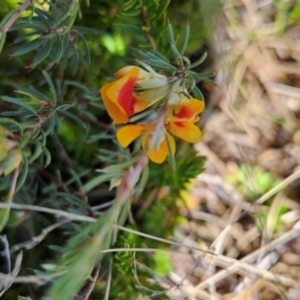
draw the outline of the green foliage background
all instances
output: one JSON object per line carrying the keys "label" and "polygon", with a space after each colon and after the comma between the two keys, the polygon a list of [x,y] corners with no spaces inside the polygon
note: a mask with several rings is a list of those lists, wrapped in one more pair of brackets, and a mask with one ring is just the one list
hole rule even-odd
{"label": "green foliage background", "polygon": [[[135,299],[143,295],[159,295],[160,299],[167,299],[156,279],[149,284],[148,278],[154,278],[155,269],[162,277],[170,268],[167,256],[144,253],[123,252],[105,255],[100,253],[98,249],[144,247],[167,249],[162,243],[144,238],[132,233],[120,233],[114,242],[114,210],[93,211],[92,207],[102,205],[115,198],[115,190],[109,188],[117,182],[130,164],[130,152],[121,148],[114,139],[115,131],[99,97],[99,88],[113,77],[114,72],[125,65],[133,64],[137,49],[152,51],[154,47],[172,60],[167,31],[167,19],[172,24],[176,40],[180,44],[184,39],[185,25],[189,22],[191,30],[191,38],[187,46],[187,54],[195,60],[201,56],[203,47],[207,47],[207,40],[212,29],[211,20],[220,7],[217,1],[210,2],[193,0],[181,1],[155,0],[81,1],[69,0],[41,1],[34,2],[1,37],[2,51],[0,57],[0,124],[1,128],[0,163],[0,188],[1,202],[10,202],[50,208],[98,219],[95,223],[68,221],[49,232],[43,240],[28,249],[21,246],[11,255],[12,263],[23,247],[23,257],[19,274],[23,276],[36,274],[43,284],[29,283],[15,284],[4,294],[3,299],[16,299],[19,295],[37,299],[49,294],[51,299],[72,299],[88,278],[96,262],[102,259],[99,278],[90,299],[103,299],[109,267],[112,263],[112,281],[109,299]],[[127,220],[128,207],[120,207],[124,211],[117,222],[135,230],[163,238],[169,237],[181,217],[175,203],[186,183],[203,169],[204,159],[197,156],[190,146],[183,156],[176,157],[177,168],[173,171],[167,161],[162,167],[151,163],[143,174],[144,180],[139,183],[132,210],[135,224]],[[1,233],[6,235],[11,249],[15,245],[29,241],[40,234],[42,230],[58,222],[56,215],[23,210],[1,209]],[[2,0],[0,7],[0,29],[4,27],[11,11],[18,6],[17,1]],[[155,198],[149,208],[135,217],[135,212],[142,211],[143,201],[150,197]],[[47,277],[62,271],[66,267],[73,271],[52,281]],[[120,164],[124,166],[106,173],[100,173],[95,170]],[[158,201],[157,194],[166,186],[170,191]],[[147,267],[135,272],[134,260]],[[14,194],[10,195],[12,182],[18,176]],[[1,271],[7,273],[7,266],[3,257]],[[161,269],[161,265],[164,260],[167,267]]]}

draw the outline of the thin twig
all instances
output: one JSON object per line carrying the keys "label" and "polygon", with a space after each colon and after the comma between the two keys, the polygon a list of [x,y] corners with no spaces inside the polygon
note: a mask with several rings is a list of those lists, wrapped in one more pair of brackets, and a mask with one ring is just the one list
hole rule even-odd
{"label": "thin twig", "polygon": [[263,203],[278,192],[286,187],[294,181],[300,177],[300,168],[288,177],[273,188],[268,192],[258,199],[255,203],[256,204],[261,204]]}
{"label": "thin twig", "polygon": [[112,258],[110,258],[109,263],[107,279],[106,281],[105,294],[103,299],[106,300],[108,300],[109,299],[111,283],[112,281],[112,276],[113,262]]}
{"label": "thin twig", "polygon": [[[107,278],[105,290],[104,300],[108,300],[109,299],[111,284],[112,280],[113,264],[113,260],[112,256],[110,256],[109,261],[108,273]],[[113,235],[112,244],[114,244],[116,242],[117,238],[117,233],[118,233],[117,229],[115,229]]]}
{"label": "thin twig", "polygon": [[27,0],[17,8],[15,12],[2,27],[0,30],[0,40],[2,37],[3,33],[7,32],[11,27],[14,23],[19,17],[23,11],[27,9],[27,7],[33,4],[33,0]]}
{"label": "thin twig", "polygon": [[7,198],[7,202],[12,202],[15,192],[17,181],[19,173],[19,168],[16,168],[13,173],[13,175],[11,183],[8,194]]}
{"label": "thin twig", "polygon": [[[44,239],[45,239],[48,234],[53,230],[65,223],[69,222],[69,220],[63,220],[43,229],[39,235],[37,236],[31,237],[33,238],[29,240],[15,245],[9,249],[9,253],[13,253],[23,248],[27,250],[31,249],[37,245]],[[4,252],[3,254],[4,250],[1,253],[3,256]]]}
{"label": "thin twig", "polygon": [[[294,228],[268,244],[261,248],[253,252],[245,257],[238,262],[241,263],[245,263],[249,264],[254,262],[261,254],[263,252],[269,252],[275,249],[280,245],[283,245],[300,236],[300,231],[296,224]],[[207,279],[203,281],[197,286],[195,288],[193,295],[196,295],[197,291],[200,290],[204,289],[208,287],[211,281],[218,282],[229,276],[232,273],[236,271],[237,265],[234,263],[226,269],[221,271]],[[278,282],[278,277],[274,279]]]}
{"label": "thin twig", "polygon": [[89,222],[95,222],[96,220],[95,218],[89,217],[83,215],[79,215],[67,212],[61,210],[53,209],[45,207],[32,205],[28,205],[15,203],[0,203],[0,208],[10,208],[20,210],[25,210],[41,212],[52,214],[58,217],[64,217],[70,220],[76,221]]}
{"label": "thin twig", "polygon": [[46,277],[45,276],[41,277],[36,275],[20,276],[15,277],[9,274],[0,273],[0,280],[13,280],[14,283],[26,283],[24,284],[33,283],[38,285],[42,285],[50,281],[63,275],[66,271],[58,271],[60,272],[53,273],[50,275]]}

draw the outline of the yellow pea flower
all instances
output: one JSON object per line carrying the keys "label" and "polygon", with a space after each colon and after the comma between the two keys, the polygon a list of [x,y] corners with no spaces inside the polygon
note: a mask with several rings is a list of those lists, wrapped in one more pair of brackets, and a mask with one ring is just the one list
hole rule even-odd
{"label": "yellow pea flower", "polygon": [[151,103],[143,100],[139,98],[137,94],[133,92],[134,87],[137,76],[139,71],[138,68],[132,68],[128,73],[119,79],[113,82],[107,84],[103,86],[100,90],[101,96],[108,113],[115,123],[128,123],[129,117],[147,108]]}
{"label": "yellow pea flower", "polygon": [[[195,143],[202,139],[202,132],[195,124],[199,119],[198,114],[202,112],[204,108],[204,102],[196,99],[192,99],[179,106],[175,106],[171,111],[169,116],[166,118],[164,127],[159,135],[159,140],[154,142],[156,146],[152,146],[148,151],[149,159],[158,164],[162,163],[168,155],[175,155],[176,147],[174,139],[170,134],[170,133],[188,142]],[[155,123],[145,125],[139,124],[126,125],[118,130],[116,135],[117,139],[121,146],[125,148],[141,135],[143,135],[142,146],[145,149],[152,132],[154,131]],[[170,148],[167,146],[169,141]]]}
{"label": "yellow pea flower", "polygon": [[[167,95],[169,91],[167,80],[165,76],[155,73],[147,72],[140,68],[133,66],[128,66],[117,71],[115,75],[118,79],[115,81],[104,85],[100,90],[101,96],[108,113],[115,123],[127,123],[131,116],[144,110]],[[139,93],[135,92],[133,88],[139,88],[143,90]]]}

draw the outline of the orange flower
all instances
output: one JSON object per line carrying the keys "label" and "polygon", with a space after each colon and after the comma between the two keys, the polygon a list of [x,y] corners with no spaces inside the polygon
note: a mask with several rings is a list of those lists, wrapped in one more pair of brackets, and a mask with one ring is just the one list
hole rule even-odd
{"label": "orange flower", "polygon": [[[159,100],[166,96],[169,90],[166,77],[156,73],[152,69],[152,73],[143,70],[143,69],[133,66],[128,66],[119,70],[115,75],[119,79],[103,86],[100,91],[104,104],[110,116],[114,121],[114,123],[127,123],[131,116],[144,110]],[[140,93],[134,92],[134,87],[145,89]]]}
{"label": "orange flower", "polygon": [[[202,132],[195,124],[199,119],[198,114],[202,112],[204,108],[204,102],[196,99],[192,99],[182,105],[174,107],[170,113],[171,115],[166,118],[164,127],[159,134],[158,140],[154,142],[154,146],[149,149],[147,154],[152,161],[156,163],[162,163],[168,155],[174,155],[176,148],[174,138],[169,133],[169,132],[178,137],[188,142],[195,143],[201,140],[202,136]],[[143,134],[142,147],[145,149],[152,132],[155,126],[155,123],[144,125],[140,124],[132,125],[126,125],[118,130],[116,136],[121,146],[125,148],[137,138]]]}
{"label": "orange flower", "polygon": [[192,143],[196,143],[202,139],[202,133],[200,129],[195,124],[199,119],[198,115],[203,112],[205,106],[204,102],[197,99],[191,99],[181,105],[174,107],[172,116],[167,118],[165,124],[166,129],[171,133],[176,136],[188,142]]}
{"label": "orange flower", "polygon": [[128,123],[129,117],[147,108],[151,103],[143,100],[138,97],[133,91],[134,86],[137,76],[139,72],[138,68],[133,68],[126,75],[115,81],[107,84],[103,86],[100,90],[101,95],[105,106],[110,116],[114,121],[114,123]]}
{"label": "orange flower", "polygon": [[[143,134],[142,146],[144,150],[153,131],[155,124],[142,125],[136,124],[138,125],[126,125],[118,130],[116,135],[118,140],[122,147],[127,147],[131,143],[137,138]],[[168,155],[175,155],[175,143],[174,139],[170,134],[166,132],[163,127],[162,133],[157,142],[157,146],[153,146],[149,149],[147,154],[152,161],[156,163],[161,163],[165,160]],[[166,138],[169,140],[170,147],[171,153],[170,153]]]}

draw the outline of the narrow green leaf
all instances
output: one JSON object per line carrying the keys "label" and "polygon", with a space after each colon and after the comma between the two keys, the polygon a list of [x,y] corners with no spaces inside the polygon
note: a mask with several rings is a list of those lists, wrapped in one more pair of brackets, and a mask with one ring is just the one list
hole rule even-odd
{"label": "narrow green leaf", "polygon": [[88,140],[85,141],[85,144],[89,144],[93,143],[97,141],[105,140],[109,140],[113,139],[113,136],[104,132],[103,132],[99,134],[94,134],[90,136],[89,136]]}
{"label": "narrow green leaf", "polygon": [[49,150],[44,146],[42,145],[43,152],[45,156],[46,160],[44,164],[44,168],[46,168],[49,164],[50,166],[51,158],[51,154]]}
{"label": "narrow green leaf", "polygon": [[69,172],[72,176],[73,177],[69,180],[68,180],[67,184],[69,185],[73,183],[73,182],[77,182],[76,183],[78,187],[82,187],[82,182],[80,178],[80,175],[72,169],[70,169]]}
{"label": "narrow green leaf", "polygon": [[135,5],[137,1],[135,0],[129,0],[125,2],[124,5],[124,9],[125,11],[130,9],[131,8],[135,6],[133,5]]}
{"label": "narrow green leaf", "polygon": [[85,57],[87,61],[87,65],[90,65],[91,61],[90,49],[85,38],[84,37],[80,32],[79,35],[80,36],[83,43],[84,48],[85,52]]}
{"label": "narrow green leaf", "polygon": [[160,0],[159,3],[159,8],[157,12],[156,19],[156,20],[160,18],[165,12],[167,8],[170,3],[170,0]]}
{"label": "narrow green leaf", "polygon": [[125,16],[134,17],[140,15],[140,11],[138,9],[134,8],[133,8],[129,10],[124,11],[126,12],[121,13],[121,15]]}
{"label": "narrow green leaf", "polygon": [[42,72],[50,88],[50,91],[53,96],[52,101],[55,105],[57,102],[57,96],[55,88],[52,80],[47,72],[43,70]]}
{"label": "narrow green leaf", "polygon": [[97,120],[96,116],[91,111],[85,110],[81,109],[83,110],[80,110],[81,115],[85,116],[89,119],[95,121]]}
{"label": "narrow green leaf", "polygon": [[63,44],[63,50],[62,63],[62,67],[63,69],[66,68],[68,58],[70,57],[69,51],[70,49],[70,34],[68,33],[64,35],[62,40]]}
{"label": "narrow green leaf", "polygon": [[217,86],[217,84],[213,81],[208,78],[202,78],[202,80],[212,85],[213,86]]}
{"label": "narrow green leaf", "polygon": [[0,113],[1,117],[2,116],[8,117],[15,116],[19,115],[19,111],[7,111]]}
{"label": "narrow green leaf", "polygon": [[168,28],[169,40],[170,44],[175,46],[176,47],[174,36],[173,30],[171,24],[168,24]]}
{"label": "narrow green leaf", "polygon": [[45,32],[47,32],[47,26],[44,25],[46,24],[39,22],[40,23],[35,22],[35,23],[22,22],[17,24],[16,24],[8,31],[14,31],[18,30],[27,29],[25,30],[31,29],[35,31],[39,32],[40,35]]}
{"label": "narrow green leaf", "polygon": [[70,61],[71,68],[71,72],[73,76],[77,73],[78,68],[79,64],[79,53],[76,48],[72,46],[73,48],[73,54]]}
{"label": "narrow green leaf", "polygon": [[43,146],[42,145],[39,141],[35,140],[32,139],[31,142],[35,144],[35,148],[34,151],[30,157],[28,161],[29,165],[30,164],[38,158],[41,154],[43,150]]}
{"label": "narrow green leaf", "polygon": [[40,131],[40,135],[38,139],[39,141],[40,139],[42,144],[45,148],[47,140],[47,136],[45,134],[44,130],[41,129]]}
{"label": "narrow green leaf", "polygon": [[190,67],[191,69],[203,63],[207,57],[207,52],[203,53],[199,59],[193,63],[192,63]]}
{"label": "narrow green leaf", "polygon": [[57,43],[56,50],[52,58],[52,61],[49,63],[48,68],[49,70],[54,64],[58,64],[63,56],[64,52],[64,47],[63,42],[61,38],[57,38],[59,39],[56,39]]}
{"label": "narrow green leaf", "polygon": [[143,32],[140,27],[134,25],[130,25],[126,24],[115,23],[114,25],[118,27],[124,31],[125,31],[133,35],[135,35],[139,36],[143,35]]}
{"label": "narrow green leaf", "polygon": [[[80,230],[81,235],[83,233],[84,237],[78,235],[69,240],[68,245],[71,249],[64,252],[63,260],[59,265],[69,264],[67,271],[52,284],[48,293],[49,298],[54,299],[60,299],[69,300],[73,299],[89,277],[96,264],[101,260],[104,255],[100,250],[108,249],[111,243],[113,235],[115,222],[121,209],[118,205],[117,209],[111,209],[115,207],[110,208],[110,212],[105,215],[105,217],[101,217],[97,223],[89,224],[90,231]],[[74,274],[78,274],[75,277]]]}
{"label": "narrow green leaf", "polygon": [[69,108],[74,106],[74,104],[64,104],[60,105],[54,108],[49,115],[50,116],[56,113],[58,110],[62,110],[64,108]]}
{"label": "narrow green leaf", "polygon": [[146,53],[149,58],[159,61],[161,61],[169,63],[169,61],[167,61],[163,59],[162,59],[153,53],[148,51]]}
{"label": "narrow green leaf", "polygon": [[131,159],[127,160],[126,161],[115,165],[111,165],[101,170],[100,171],[100,172],[109,173],[119,173],[123,171],[123,170],[128,168],[132,166],[133,166],[134,163],[136,163],[139,157],[140,156],[133,156]]}
{"label": "narrow green leaf", "polygon": [[16,90],[18,91],[14,91],[19,94],[24,95],[30,98],[30,102],[28,103],[28,100],[27,103],[29,104],[33,105],[37,105],[41,104],[41,100],[32,95],[30,92],[27,92],[23,90]]}
{"label": "narrow green leaf", "polygon": [[91,28],[83,26],[75,25],[77,26],[73,26],[73,30],[76,30],[82,34],[88,34],[97,35],[103,34],[107,33],[103,30]]}
{"label": "narrow green leaf", "polygon": [[16,11],[18,9],[14,9],[10,11],[3,17],[2,18],[0,24],[0,29],[5,25],[10,18]]}
{"label": "narrow green leaf", "polygon": [[186,78],[187,80],[187,84],[188,82],[189,87],[191,90],[195,87],[196,83],[194,78],[190,76],[186,76],[188,77]]}
{"label": "narrow green leaf", "polygon": [[[67,80],[66,79],[65,84],[67,84],[67,86],[74,86],[88,93],[89,92],[91,91],[83,84],[79,82],[72,80]],[[97,90],[97,94],[99,93]]]}
{"label": "narrow green leaf", "polygon": [[29,166],[27,158],[24,158],[23,160],[23,164],[21,172],[20,172],[16,186],[15,193],[17,193],[21,188],[24,184],[27,177],[29,167],[27,166]]}
{"label": "narrow green leaf", "polygon": [[169,63],[169,60],[161,53],[157,51],[153,51],[155,52],[153,54],[158,58],[168,63]]}
{"label": "narrow green leaf", "polygon": [[147,183],[147,182],[149,175],[149,165],[147,164],[144,168],[139,181],[137,187],[136,192],[137,196],[141,195],[143,192]]}
{"label": "narrow green leaf", "polygon": [[4,32],[1,37],[0,40],[0,55],[1,53],[3,48],[6,40],[6,34],[7,36],[6,32]]}
{"label": "narrow green leaf", "polygon": [[207,78],[209,78],[215,76],[215,73],[213,72],[200,73],[190,72],[190,75],[195,78],[203,79],[203,80]]}
{"label": "narrow green leaf", "polygon": [[111,173],[102,174],[98,176],[87,182],[87,183],[83,185],[82,190],[84,192],[88,192],[97,186],[102,183],[110,180],[111,178],[120,176],[120,172],[109,172]]}
{"label": "narrow green leaf", "polygon": [[24,33],[18,37],[12,42],[15,44],[16,44],[25,40],[33,36],[35,36],[39,33],[36,31],[28,33]]}
{"label": "narrow green leaf", "polygon": [[198,86],[195,86],[192,91],[192,93],[195,97],[196,98],[200,100],[204,100],[203,94],[201,92],[197,87]]}
{"label": "narrow green leaf", "polygon": [[20,131],[20,134],[23,135],[23,128],[21,124],[14,120],[15,119],[2,117],[0,119],[0,124],[12,124],[17,127]]}
{"label": "narrow green leaf", "polygon": [[144,62],[146,63],[152,66],[152,67],[167,71],[172,72],[174,72],[178,69],[172,65],[163,61],[156,60],[152,59],[148,59],[148,60]]}
{"label": "narrow green leaf", "polygon": [[184,39],[182,47],[180,53],[182,56],[185,53],[187,45],[188,45],[189,36],[190,32],[190,26],[188,25],[187,24],[184,35]]}
{"label": "narrow green leaf", "polygon": [[140,58],[144,60],[147,60],[149,57],[145,52],[139,49],[133,48],[131,48],[131,51],[136,54]]}
{"label": "narrow green leaf", "polygon": [[77,123],[81,126],[86,129],[87,127],[86,123],[83,121],[78,117],[74,114],[68,111],[61,110],[63,111],[60,112],[64,115],[68,117]]}
{"label": "narrow green leaf", "polygon": [[44,40],[42,38],[38,38],[28,43],[24,46],[20,48],[13,53],[13,56],[16,56],[23,55],[36,49],[44,43]]}
{"label": "narrow green leaf", "polygon": [[34,12],[37,14],[41,21],[49,26],[50,25],[50,21],[54,21],[53,20],[50,14],[47,13],[47,12],[36,7],[35,8]]}
{"label": "narrow green leaf", "polygon": [[190,69],[191,63],[188,57],[184,56],[182,56],[182,59],[185,64],[186,68],[185,66],[185,69]]}
{"label": "narrow green leaf", "polygon": [[184,97],[188,99],[192,99],[192,96],[189,94],[185,92],[179,92],[179,94],[184,96]]}
{"label": "narrow green leaf", "polygon": [[24,146],[25,148],[30,139],[30,135],[23,135],[20,141],[19,146],[21,150],[22,148],[23,150]]}
{"label": "narrow green leaf", "polygon": [[47,99],[47,96],[44,96],[46,95],[36,90],[32,87],[27,87],[29,88],[23,87],[18,89],[18,93],[23,92],[24,95],[27,95],[24,93],[31,94],[29,95],[33,96],[38,99],[45,100]]}
{"label": "narrow green leaf", "polygon": [[25,108],[31,112],[35,115],[37,114],[37,113],[34,108],[30,106],[24,102],[19,98],[14,98],[6,96],[2,96],[1,98],[5,101],[11,103],[12,103]]}
{"label": "narrow green leaf", "polygon": [[49,117],[47,123],[47,128],[44,132],[46,136],[53,132],[53,131],[55,124],[55,115],[53,115]]}
{"label": "narrow green leaf", "polygon": [[179,52],[175,45],[171,44],[170,47],[171,45],[171,49],[174,55],[175,60],[179,63],[181,68],[183,69],[184,68],[183,61]]}

